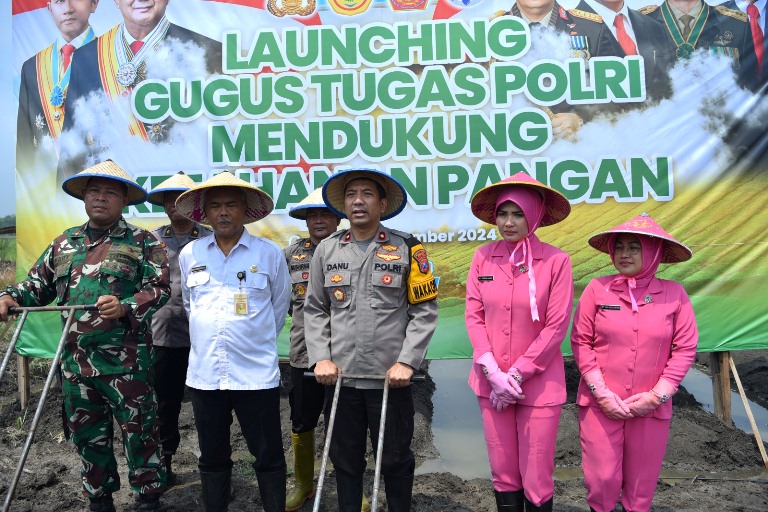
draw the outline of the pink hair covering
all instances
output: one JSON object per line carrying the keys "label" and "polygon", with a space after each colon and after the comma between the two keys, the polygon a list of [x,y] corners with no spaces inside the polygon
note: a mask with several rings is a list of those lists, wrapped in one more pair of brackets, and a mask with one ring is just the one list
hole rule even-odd
{"label": "pink hair covering", "polygon": [[[530,187],[518,186],[508,186],[497,195],[496,207],[494,211],[498,211],[499,207],[506,202],[510,201],[514,203],[522,210],[528,225],[528,232],[525,237],[515,244],[509,259],[510,264],[516,267],[522,264],[527,265],[529,280],[529,297],[532,321],[540,320],[536,299],[536,285],[531,247],[529,238],[539,225],[544,215],[544,202],[540,193]],[[519,262],[516,257],[519,248],[522,254]],[[497,218],[494,212],[494,223]]]}
{"label": "pink hair covering", "polygon": [[[612,284],[618,284],[623,281],[627,283],[633,311],[638,311],[637,303],[632,290],[639,288],[642,290],[646,288],[655,274],[661,261],[662,253],[663,240],[659,238],[643,235],[638,233],[634,233],[638,238],[642,247],[641,254],[642,258],[641,271],[634,276],[628,276],[620,275],[612,281]],[[610,235],[608,241],[608,247],[611,260],[615,266],[615,246],[617,238],[624,233],[618,232]]]}

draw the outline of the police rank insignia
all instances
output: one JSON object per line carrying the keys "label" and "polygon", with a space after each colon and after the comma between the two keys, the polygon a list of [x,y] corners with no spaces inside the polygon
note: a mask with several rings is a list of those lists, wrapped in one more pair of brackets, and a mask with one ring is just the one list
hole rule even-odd
{"label": "police rank insignia", "polygon": [[343,281],[343,277],[339,274],[336,274],[330,277],[330,281],[334,283],[338,283],[342,281]]}
{"label": "police rank insignia", "polygon": [[340,289],[336,289],[332,292],[334,297],[337,301],[343,301],[345,297],[345,292]]}
{"label": "police rank insignia", "polygon": [[381,246],[381,249],[387,251],[392,252],[397,251],[398,247],[394,245],[390,244],[386,244]]}
{"label": "police rank insignia", "polygon": [[382,277],[382,283],[386,285],[387,285],[391,284],[393,280],[392,276],[388,274],[384,274]]}
{"label": "police rank insignia", "polygon": [[385,261],[389,262],[401,259],[401,255],[381,252],[376,252],[376,257],[377,257]]}
{"label": "police rank insignia", "polygon": [[305,280],[309,278],[309,273],[307,272],[303,272],[302,275],[302,279],[306,279]]}
{"label": "police rank insignia", "polygon": [[306,294],[306,287],[300,284],[296,286],[296,292],[298,296],[305,296]]}
{"label": "police rank insignia", "polygon": [[426,274],[428,273],[430,268],[427,254],[425,249],[420,249],[413,253],[413,257],[418,263],[419,269],[421,273]]}
{"label": "police rank insignia", "polygon": [[303,254],[294,254],[293,256],[292,254],[292,259],[300,261],[306,259],[307,257],[307,255]]}

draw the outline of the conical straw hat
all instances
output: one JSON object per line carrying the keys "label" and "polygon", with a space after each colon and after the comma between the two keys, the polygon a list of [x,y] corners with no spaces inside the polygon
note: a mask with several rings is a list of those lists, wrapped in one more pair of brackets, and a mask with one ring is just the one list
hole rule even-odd
{"label": "conical straw hat", "polygon": [[661,228],[646,212],[609,230],[593,235],[588,241],[591,246],[600,251],[605,253],[609,253],[609,242],[611,235],[619,233],[628,233],[648,236],[663,239],[661,263],[674,263],[686,261],[692,257],[692,251],[686,246],[678,241]]}
{"label": "conical straw hat", "polygon": [[322,187],[319,187],[312,192],[303,200],[289,210],[289,215],[293,218],[304,220],[306,219],[310,209],[325,209],[331,211],[335,214],[323,201],[322,194]]}
{"label": "conical straw hat", "polygon": [[380,171],[369,169],[350,169],[335,174],[326,181],[322,189],[323,201],[331,211],[341,218],[346,218],[344,211],[344,198],[346,186],[350,181],[361,178],[373,180],[381,185],[386,192],[387,204],[387,209],[382,213],[381,220],[385,220],[394,217],[405,208],[407,195],[404,188],[399,182],[390,176]]}
{"label": "conical straw hat", "polygon": [[566,218],[571,210],[570,203],[564,195],[556,190],[543,184],[521,171],[494,184],[485,187],[477,192],[471,199],[471,211],[479,219],[489,224],[495,224],[496,206],[498,196],[506,187],[519,186],[532,188],[541,194],[544,204],[544,214],[539,226],[545,226],[555,224]]}
{"label": "conical straw hat", "polygon": [[82,192],[91,178],[106,178],[115,180],[124,184],[127,186],[128,205],[134,205],[144,203],[148,193],[125,171],[121,168],[112,160],[106,160],[87,169],[65,179],[62,184],[63,190],[69,195],[78,199],[83,200],[83,196]]}
{"label": "conical straw hat", "polygon": [[165,193],[172,192],[183,192],[195,187],[195,182],[181,170],[178,173],[163,181],[153,190],[148,195],[146,201],[152,204],[163,206]]}
{"label": "conical straw hat", "polygon": [[274,209],[274,202],[268,194],[257,187],[235,176],[230,172],[226,171],[212,177],[181,194],[176,202],[176,210],[181,214],[194,221],[209,224],[206,219],[204,208],[205,193],[211,188],[222,187],[237,187],[245,191],[247,197],[246,224],[260,220],[267,216]]}

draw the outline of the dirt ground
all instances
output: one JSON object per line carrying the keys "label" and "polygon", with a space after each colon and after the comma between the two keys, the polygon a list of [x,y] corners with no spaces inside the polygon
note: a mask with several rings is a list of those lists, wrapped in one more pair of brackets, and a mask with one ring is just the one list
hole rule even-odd
{"label": "dirt ground", "polygon": [[[653,511],[768,511],[768,472],[763,471],[760,455],[753,437],[733,427],[724,425],[701,407],[689,393],[682,388],[674,399],[675,410],[669,444],[661,480],[657,485]],[[52,392],[49,397],[11,508],[15,511],[62,512],[87,510],[87,502],[80,494],[79,473],[80,464],[73,447],[64,440],[59,419],[60,398]],[[581,474],[576,407],[574,400],[578,376],[571,358],[567,364],[569,399],[562,412],[556,456],[557,475],[554,510],[559,511],[588,511]],[[486,479],[464,480],[447,472],[417,475],[413,495],[413,511],[495,511],[491,481]],[[15,391],[14,362],[0,385],[0,491],[4,499],[21,453],[39,393],[34,396],[30,411],[21,412]],[[182,412],[182,442],[174,462],[180,480],[162,498],[162,510],[188,512],[200,509],[200,486],[196,462],[197,445],[190,403],[185,402]],[[245,444],[234,423],[232,439],[236,462],[234,472],[235,496],[229,510],[261,510],[256,485]],[[417,408],[416,431],[413,448],[420,462],[440,456],[432,442],[431,421],[432,413],[431,398],[436,391],[435,383],[428,378],[426,382],[416,383]],[[768,404],[768,351],[734,353],[741,378],[751,399]],[[336,510],[335,482],[332,468],[328,473],[320,510]],[[128,487],[124,463],[121,459],[123,488],[115,495],[117,510],[132,510],[134,506]],[[282,411],[284,429],[283,440],[287,455],[290,482],[291,466],[287,395],[285,391],[289,383],[284,381]],[[373,465],[370,461],[366,479],[366,489],[369,496],[373,485]],[[699,357],[700,369],[707,371],[708,354]],[[379,510],[385,510],[386,499],[382,488]],[[121,452],[121,441],[116,438],[116,452]],[[44,378],[38,374],[37,389],[41,387]],[[318,428],[318,458],[322,446]],[[309,502],[301,510],[313,510]]]}

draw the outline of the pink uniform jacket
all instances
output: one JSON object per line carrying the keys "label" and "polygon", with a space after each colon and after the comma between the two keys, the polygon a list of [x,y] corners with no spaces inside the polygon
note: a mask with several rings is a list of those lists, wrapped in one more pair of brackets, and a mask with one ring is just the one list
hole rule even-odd
{"label": "pink uniform jacket", "polygon": [[[624,400],[637,393],[649,391],[661,377],[678,387],[695,359],[698,335],[693,307],[683,287],[677,282],[653,278],[643,297],[636,297],[639,312],[633,312],[626,284],[610,284],[618,275],[596,278],[588,284],[578,304],[571,333],[572,348],[575,360],[582,375],[599,368],[609,388]],[[579,386],[577,400],[578,405],[599,407],[582,379]],[[668,400],[647,416],[668,420],[672,415],[672,401]]]}
{"label": "pink uniform jacket", "polygon": [[[502,372],[516,366],[523,376],[522,390],[525,398],[516,403],[528,406],[549,406],[563,404],[566,398],[563,358],[560,347],[569,326],[573,297],[573,278],[569,256],[555,247],[542,242],[533,233],[530,237],[537,291],[536,295],[540,321],[532,321],[529,294],[529,276],[518,267],[513,268],[509,261],[510,250],[504,240],[479,247],[475,253],[468,273],[467,282],[465,319],[475,361],[486,352],[492,351]],[[491,388],[479,364],[474,364],[469,379],[469,385],[478,396],[489,397]]]}

